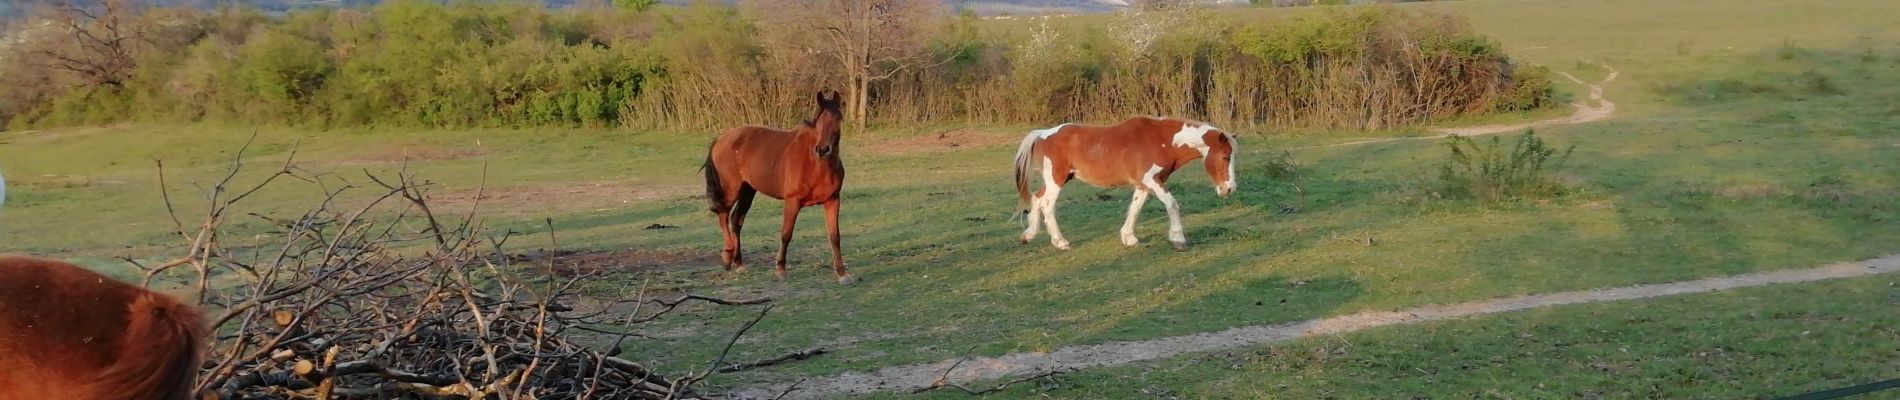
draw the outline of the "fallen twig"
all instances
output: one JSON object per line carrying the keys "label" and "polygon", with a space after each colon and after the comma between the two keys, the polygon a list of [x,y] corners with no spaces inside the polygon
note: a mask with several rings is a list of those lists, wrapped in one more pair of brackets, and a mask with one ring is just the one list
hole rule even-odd
{"label": "fallen twig", "polygon": [[827,353],[830,350],[823,348],[812,348],[767,359],[745,363],[735,364],[731,364],[719,367],[717,371],[723,373],[738,372],[763,367],[775,365],[787,362],[807,359]]}
{"label": "fallen twig", "polygon": [[941,376],[929,386],[914,390],[910,393],[916,394],[946,388],[954,388],[971,395],[982,395],[1002,391],[1013,385],[1056,376],[1061,374],[1075,371],[1077,369],[1054,369],[1031,376],[1021,378],[1001,383],[992,387],[981,389],[973,389],[963,385],[950,382],[949,377],[953,371],[969,358],[964,358],[957,361],[947,368]]}

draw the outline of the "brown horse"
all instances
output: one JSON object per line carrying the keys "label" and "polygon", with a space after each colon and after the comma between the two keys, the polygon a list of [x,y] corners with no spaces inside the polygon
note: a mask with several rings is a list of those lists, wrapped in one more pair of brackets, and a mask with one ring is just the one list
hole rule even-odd
{"label": "brown horse", "polygon": [[[1046,222],[1053,246],[1065,250],[1071,248],[1060,232],[1055,215],[1056,200],[1063,185],[1075,178],[1099,187],[1133,186],[1134,190],[1127,216],[1120,233],[1122,243],[1131,247],[1140,244],[1133,231],[1141,207],[1150,193],[1161,199],[1170,219],[1169,240],[1177,250],[1185,250],[1186,241],[1176,201],[1165,187],[1169,175],[1196,159],[1205,158],[1204,164],[1218,195],[1225,198],[1236,189],[1234,154],[1236,143],[1232,135],[1204,123],[1168,118],[1140,116],[1109,126],[1067,124],[1030,132],[1022,141],[1015,159],[1015,180],[1028,226],[1020,238],[1025,244],[1038,235],[1039,225]],[[1041,190],[1032,196],[1029,189],[1028,175],[1032,169],[1040,169],[1043,183]]]}
{"label": "brown horse", "polygon": [[173,298],[112,279],[77,266],[61,262],[16,256],[0,256],[0,399],[134,399],[188,400],[198,370],[206,328],[197,310]]}
{"label": "brown horse", "polygon": [[817,94],[818,112],[814,118],[789,131],[754,125],[743,126],[727,130],[714,140],[703,168],[711,211],[717,214],[724,239],[722,261],[727,271],[742,272],[746,270],[740,248],[740,234],[753,199],[758,192],[784,201],[785,208],[775,273],[781,280],[787,276],[786,255],[800,208],[823,204],[836,277],[841,284],[850,284],[856,279],[847,272],[842,258],[839,227],[840,195],[845,173],[839,153],[841,110],[839,93],[825,89]]}

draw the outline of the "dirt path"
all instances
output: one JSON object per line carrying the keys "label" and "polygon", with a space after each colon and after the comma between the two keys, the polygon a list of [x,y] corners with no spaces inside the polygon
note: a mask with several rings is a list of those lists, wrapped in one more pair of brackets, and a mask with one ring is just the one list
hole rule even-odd
{"label": "dirt path", "polygon": [[[1115,342],[1059,348],[1049,352],[1011,354],[998,357],[969,359],[956,369],[949,379],[958,383],[1026,376],[1053,369],[1102,367],[1170,357],[1185,354],[1283,342],[1311,336],[1340,334],[1371,328],[1427,322],[1563,305],[1639,299],[1777,284],[1808,282],[1900,272],[1900,253],[1872,260],[1834,264],[1817,268],[1766,272],[1676,282],[1509,297],[1446,305],[1425,306],[1396,311],[1369,312],[1277,325],[1241,327],[1215,332],[1128,342]],[[818,398],[838,395],[915,389],[931,385],[956,359],[933,363],[891,367],[868,373],[854,373],[809,379],[786,398]],[[740,399],[772,398],[784,390],[788,383],[748,389],[732,394]]]}
{"label": "dirt path", "polygon": [[1453,136],[1478,136],[1520,131],[1531,128],[1554,125],[1588,123],[1610,118],[1616,110],[1616,104],[1603,97],[1603,85],[1615,80],[1620,73],[1609,65],[1600,65],[1610,72],[1604,79],[1594,84],[1585,82],[1566,72],[1557,73],[1570,81],[1587,86],[1590,92],[1588,101],[1571,103],[1575,110],[1571,115],[1555,118],[1521,123],[1486,125],[1446,128],[1432,128],[1436,135],[1413,137],[1370,139],[1314,146],[1294,147],[1289,149],[1306,149],[1350,146],[1394,141],[1435,139]]}

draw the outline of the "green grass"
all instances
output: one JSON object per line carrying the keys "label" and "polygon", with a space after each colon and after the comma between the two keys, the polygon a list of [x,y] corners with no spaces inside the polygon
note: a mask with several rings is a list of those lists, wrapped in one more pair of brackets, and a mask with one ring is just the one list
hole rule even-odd
{"label": "green grass", "polygon": [[[181,215],[188,224],[197,222],[204,208],[203,196],[230,168],[233,156],[252,135],[253,128],[206,126],[137,126],[0,134],[0,168],[11,185],[6,209],[0,210],[0,237],[6,238],[0,249],[85,258],[125,255],[139,257],[167,255],[162,247],[179,244],[160,196],[155,160],[161,160]],[[681,192],[672,197],[689,196],[694,177],[682,174],[659,174],[645,169],[657,164],[686,164],[702,157],[690,152],[658,150],[700,146],[703,138],[693,135],[574,130],[414,132],[349,130],[314,132],[262,128],[244,156],[245,170],[231,186],[246,189],[283,165],[293,147],[303,175],[324,180],[332,190],[348,185],[362,188],[346,192],[345,203],[365,201],[376,185],[365,177],[365,171],[387,174],[403,169],[405,155],[462,154],[451,159],[409,162],[407,170],[438,184],[431,188],[440,192],[469,192],[485,180],[493,191],[561,183],[616,182]],[[272,214],[299,212],[315,204],[324,190],[313,185],[276,184],[247,201],[245,211]],[[262,227],[255,218],[243,217],[227,222],[245,233]],[[498,211],[517,219],[545,215],[520,209]],[[559,204],[548,204],[549,209],[568,211]]]}
{"label": "green grass", "polygon": [[[1275,203],[1295,201],[1292,185],[1261,176],[1266,154],[1243,156],[1241,193],[1226,201],[1215,197],[1197,166],[1179,175],[1171,186],[1183,205],[1192,250],[1175,253],[1164,244],[1165,219],[1157,204],[1147,208],[1138,230],[1146,246],[1126,249],[1115,240],[1128,193],[1079,187],[1067,191],[1059,216],[1075,250],[1016,245],[1015,196],[1007,176],[1011,145],[932,153],[876,154],[866,145],[926,128],[908,127],[846,137],[847,186],[844,203],[847,261],[866,282],[842,288],[827,279],[821,212],[803,213],[793,249],[793,279],[776,282],[762,261],[746,276],[729,276],[708,265],[601,279],[602,290],[641,285],[738,297],[773,295],[781,305],[734,350],[740,360],[817,346],[835,349],[824,357],[762,371],[720,377],[722,385],[1117,340],[1131,340],[1498,296],[1670,281],[1868,258],[1900,251],[1900,168],[1892,157],[1900,148],[1900,36],[1880,15],[1900,15],[1900,3],[1868,2],[1452,2],[1430,6],[1468,13],[1479,29],[1502,40],[1521,57],[1592,81],[1602,76],[1590,63],[1610,64],[1623,72],[1606,95],[1620,106],[1617,117],[1601,123],[1537,129],[1554,146],[1578,146],[1560,177],[1579,189],[1567,197],[1492,207],[1428,198],[1417,188],[1446,156],[1440,141],[1408,141],[1297,151],[1308,199],[1299,213],[1278,215]],[[305,167],[331,185],[365,184],[361,170],[395,171],[389,153],[402,146],[479,152],[485,156],[411,162],[408,169],[440,184],[439,192],[465,191],[481,182],[530,197],[491,207],[491,233],[519,232],[511,251],[548,248],[544,218],[552,218],[563,248],[715,252],[719,241],[712,219],[692,189],[710,132],[642,132],[615,130],[305,131],[264,128],[250,154],[246,183],[276,167],[296,142]],[[252,129],[246,127],[136,126],[0,133],[0,169],[12,185],[0,217],[0,250],[49,254],[105,267],[113,256],[159,258],[174,254],[182,242],[168,232],[151,157],[165,159],[174,199],[197,207],[195,182],[208,186]],[[751,310],[694,308],[646,332],[658,337],[629,354],[672,371],[703,365]],[[1370,136],[1418,134],[1417,129],[1388,132],[1248,133],[1241,145],[1249,151]],[[292,182],[261,194],[244,210],[279,215],[309,206],[319,189]],[[761,200],[748,227],[746,252],[760,258],[775,249],[780,203]],[[621,203],[586,195],[562,197],[544,188],[602,182],[657,192]],[[1562,391],[1616,375],[1584,372],[1563,382]],[[1384,347],[1370,350],[1426,360],[1456,358]],[[1550,326],[1573,331],[1615,320],[1609,316]],[[1781,326],[1717,316],[1705,318],[1776,332]],[[1741,359],[1745,380],[1779,373]],[[231,222],[242,232],[259,232],[261,224],[243,216]],[[1497,353],[1508,366],[1536,364],[1537,359]],[[1377,374],[1369,366],[1326,364],[1354,374]],[[1508,376],[1491,376],[1503,389],[1526,390]],[[1852,330],[1854,326],[1820,321],[1811,330]],[[1001,137],[1020,135],[1023,127],[991,127]],[[1282,10],[1248,10],[1235,17],[1272,16]],[[1777,289],[1766,295],[1790,301],[1804,298]],[[1370,248],[1342,239],[1375,237]],[[642,230],[655,222],[680,229]],[[1861,359],[1848,368],[1877,368]]]}
{"label": "green grass", "polygon": [[[1893,277],[1871,277],[1841,281],[1765,287],[1634,301],[1556,307],[1463,320],[1373,329],[1344,335],[1309,338],[1271,346],[1259,346],[1076,372],[1052,380],[1021,384],[992,396],[1000,398],[1168,398],[1209,399],[1432,398],[1535,399],[1616,398],[1719,399],[1774,398],[1867,383],[1900,377],[1900,330],[1900,291]],[[862,398],[968,398],[963,393],[943,392],[924,395],[875,395]],[[1889,391],[1856,398],[1893,398],[1900,395]],[[964,383],[976,388],[994,383]]]}

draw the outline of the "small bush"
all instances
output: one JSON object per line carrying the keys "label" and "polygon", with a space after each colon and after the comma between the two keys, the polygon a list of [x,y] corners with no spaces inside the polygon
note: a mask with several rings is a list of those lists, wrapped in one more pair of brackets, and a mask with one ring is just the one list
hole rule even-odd
{"label": "small bush", "polygon": [[1797,78],[1803,90],[1811,94],[1827,96],[1844,94],[1842,90],[1835,84],[1829,76],[1814,70],[1810,70],[1800,73]]}
{"label": "small bush", "polygon": [[1542,108],[1552,104],[1554,97],[1554,92],[1550,70],[1543,66],[1531,66],[1512,70],[1511,88],[1497,103],[1497,111],[1506,112],[1524,111]]}
{"label": "small bush", "polygon": [[1295,213],[1301,211],[1308,203],[1301,176],[1300,165],[1292,158],[1289,150],[1281,150],[1268,156],[1268,161],[1263,171],[1267,177],[1273,180],[1288,182],[1297,196],[1296,202],[1292,203],[1284,202],[1278,202],[1278,213],[1283,214]]}
{"label": "small bush", "polygon": [[1528,131],[1507,148],[1502,145],[1502,137],[1493,137],[1486,145],[1465,137],[1455,136],[1446,141],[1450,157],[1440,168],[1434,195],[1442,198],[1473,199],[1488,206],[1522,199],[1561,196],[1567,192],[1567,188],[1552,176],[1551,172],[1562,167],[1574,149],[1574,145],[1560,151],[1545,142],[1532,131]]}

